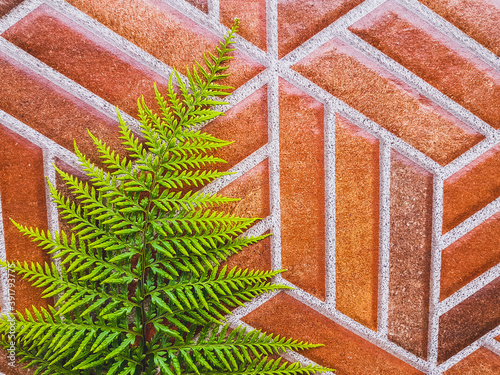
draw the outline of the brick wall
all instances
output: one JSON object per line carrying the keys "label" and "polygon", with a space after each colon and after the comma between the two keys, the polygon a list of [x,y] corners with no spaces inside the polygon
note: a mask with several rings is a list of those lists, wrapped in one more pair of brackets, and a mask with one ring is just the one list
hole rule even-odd
{"label": "brick wall", "polygon": [[[93,154],[86,128],[116,147],[117,124],[114,107],[118,105],[131,125],[136,125],[135,100],[141,94],[151,101],[153,81],[163,88],[173,65],[181,70],[213,45],[237,16],[242,22],[230,84],[237,88],[226,107],[227,115],[205,126],[209,132],[235,143],[220,154],[236,174],[210,185],[209,189],[244,198],[227,209],[237,214],[266,218],[250,230],[255,234],[271,231],[275,235],[232,258],[233,266],[289,269],[278,281],[296,287],[294,291],[266,295],[235,311],[230,322],[326,344],[322,347],[292,358],[336,368],[340,374],[500,374],[500,59],[500,3],[496,0],[101,0],[0,0],[0,256],[9,260],[50,260],[40,249],[21,238],[8,219],[52,230],[59,228],[57,212],[47,196],[46,176],[56,184],[53,162],[63,169],[79,173],[72,145],[75,138],[83,152]],[[16,308],[48,304],[26,282],[16,282]],[[25,374],[25,370],[8,368],[2,352],[0,368],[6,375]],[[2,298],[9,298],[4,284]]]}

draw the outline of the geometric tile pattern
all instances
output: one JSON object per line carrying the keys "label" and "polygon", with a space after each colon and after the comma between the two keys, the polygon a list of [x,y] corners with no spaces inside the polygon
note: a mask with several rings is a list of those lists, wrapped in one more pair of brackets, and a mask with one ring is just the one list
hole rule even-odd
{"label": "geometric tile pattern", "polygon": [[[254,235],[272,231],[273,236],[231,258],[230,265],[262,269],[288,269],[276,281],[295,287],[292,291],[267,294],[232,312],[231,325],[241,324],[326,345],[303,354],[290,354],[291,359],[337,368],[337,374],[500,374],[500,153],[500,4],[495,0],[208,0],[0,0],[0,257],[10,260],[50,261],[48,255],[19,235],[8,219],[54,231],[60,227],[56,208],[48,197],[45,176],[56,184],[54,165],[79,173],[72,145],[75,138],[81,150],[95,158],[86,128],[118,149],[115,106],[119,107],[124,118],[136,129],[135,99],[142,94],[151,103],[153,82],[164,89],[172,67],[182,69],[212,46],[237,16],[242,22],[229,84],[237,87],[222,110],[227,113],[203,128],[221,138],[236,141],[218,155],[229,162],[219,168],[237,172],[204,188],[244,199],[225,208],[235,214],[265,218],[248,231]],[[27,284],[16,280],[16,309],[51,303]],[[6,375],[28,373],[8,366],[1,355],[0,368]],[[9,294],[3,278],[1,311],[5,311]]]}

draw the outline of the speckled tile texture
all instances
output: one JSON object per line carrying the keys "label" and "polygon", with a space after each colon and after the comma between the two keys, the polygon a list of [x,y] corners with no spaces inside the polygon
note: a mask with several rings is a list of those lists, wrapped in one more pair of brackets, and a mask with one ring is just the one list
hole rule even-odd
{"label": "speckled tile texture", "polygon": [[[266,294],[244,307],[235,308],[229,322],[326,345],[322,347],[285,358],[334,367],[339,375],[391,374],[500,375],[500,1],[489,0],[0,0],[0,259],[51,262],[49,255],[18,234],[10,219],[47,230],[69,230],[48,197],[48,180],[61,187],[53,165],[81,176],[81,169],[73,152],[73,140],[95,163],[100,163],[87,132],[87,128],[121,153],[117,130],[116,107],[137,131],[136,99],[142,95],[154,107],[153,82],[164,91],[173,67],[184,75],[187,66],[213,48],[237,16],[242,21],[227,85],[235,86],[222,115],[199,129],[234,143],[214,154],[228,161],[216,169],[234,172],[204,189],[242,199],[224,208],[232,214],[262,218],[249,229],[249,234],[273,234],[229,259],[226,265],[263,270],[286,269],[276,280],[295,289]],[[16,309],[53,304],[26,282],[16,279]],[[28,375],[34,372],[7,365],[6,352],[0,351],[0,375]],[[8,288],[0,286],[0,312],[7,312]]]}

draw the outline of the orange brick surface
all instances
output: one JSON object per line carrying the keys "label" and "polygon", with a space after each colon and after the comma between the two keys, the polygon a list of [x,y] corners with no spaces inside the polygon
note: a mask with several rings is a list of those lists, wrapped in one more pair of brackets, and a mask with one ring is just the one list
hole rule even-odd
{"label": "orange brick surface", "polygon": [[[337,369],[339,375],[382,374],[499,375],[500,367],[500,2],[493,0],[0,0],[0,259],[50,262],[50,256],[19,235],[9,219],[44,229],[65,228],[47,194],[46,176],[55,184],[53,164],[79,174],[72,142],[98,163],[87,129],[122,153],[117,134],[116,105],[130,123],[137,119],[136,100],[141,95],[155,108],[153,82],[164,92],[172,67],[182,73],[207,51],[212,51],[236,16],[242,21],[227,85],[235,87],[222,116],[202,126],[201,130],[234,143],[214,154],[228,161],[216,169],[235,172],[207,188],[241,200],[225,206],[225,212],[264,219],[251,228],[252,234],[274,234],[229,259],[227,265],[259,269],[287,269],[276,280],[296,289],[263,296],[258,303],[235,309],[232,324],[244,323],[266,331],[324,344],[321,348],[301,353],[306,360]],[[16,280],[16,309],[51,304],[25,281]],[[4,352],[0,352],[0,375],[19,375],[31,372],[8,367]],[[1,308],[10,291],[1,290]]]}

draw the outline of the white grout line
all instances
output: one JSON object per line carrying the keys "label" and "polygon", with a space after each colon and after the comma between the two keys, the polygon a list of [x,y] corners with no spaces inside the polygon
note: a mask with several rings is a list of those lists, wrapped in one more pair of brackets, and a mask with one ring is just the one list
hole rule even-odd
{"label": "white grout line", "polygon": [[[163,77],[168,78],[172,72],[172,68],[134,44],[97,21],[77,8],[62,0],[43,0],[46,4],[74,22],[108,44],[117,49],[129,57],[138,62],[157,74]],[[187,78],[181,75],[185,83],[188,83]]]}
{"label": "white grout line", "polygon": [[336,229],[336,216],[335,212],[336,208],[335,175],[335,108],[327,103],[325,106],[324,126],[325,142],[325,199],[325,234],[326,238],[325,247],[325,278],[326,292],[325,301],[333,310],[336,305]]}
{"label": "white grout line", "polygon": [[228,172],[232,172],[235,174],[224,176],[204,186],[200,191],[211,193],[215,193],[227,186],[231,183],[236,180],[251,169],[263,161],[268,157],[268,149],[269,145],[267,144],[260,148],[228,170]]}
{"label": "white grout line", "polygon": [[452,24],[416,0],[397,0],[407,8],[418,16],[461,46],[466,48],[487,64],[498,71],[500,71],[500,58]]}
{"label": "white grout line", "polygon": [[439,365],[438,369],[444,372],[468,356],[481,347],[490,344],[493,339],[500,334],[500,325],[495,328],[453,356],[446,361]]}
{"label": "white grout line", "polygon": [[329,305],[299,288],[295,285],[279,275],[276,281],[281,284],[296,288],[285,292],[317,312],[371,343],[413,366],[420,371],[425,371],[428,367],[427,362],[388,340],[377,332],[375,332],[337,310],[331,308]]}
{"label": "white grout line", "polygon": [[315,50],[339,34],[343,33],[348,26],[362,18],[371,12],[380,5],[384,3],[387,0],[366,0],[362,3],[312,37],[280,60],[280,66],[283,68],[287,68],[301,60]]}
{"label": "white grout line", "polygon": [[500,263],[499,263],[483,273],[457,291],[447,298],[438,304],[438,312],[440,316],[444,314],[477,292],[496,279],[500,277]]}
{"label": "white grout line", "polygon": [[59,158],[74,168],[80,169],[78,158],[71,152],[50,139],[5,112],[0,109],[0,123],[17,134],[21,136],[44,150],[49,150]]}
{"label": "white grout line", "polygon": [[[47,180],[44,181],[45,190],[47,213],[48,229],[50,233],[54,236],[56,231],[59,232],[59,217],[58,212],[57,205],[51,196],[49,186]],[[43,149],[43,158],[44,174],[53,186],[56,186],[56,173],[55,169],[53,165],[55,162],[55,154],[49,149]],[[53,262],[60,271],[60,258],[53,259],[51,256]]]}
{"label": "white grout line", "polygon": [[[279,118],[278,77],[273,68],[277,63],[280,74],[305,92],[325,104],[326,108],[336,108],[345,117],[381,140],[381,155],[390,151],[390,144],[399,152],[435,174],[439,174],[439,182],[435,183],[434,196],[435,206],[434,215],[433,260],[432,283],[437,283],[437,292],[439,296],[439,272],[440,255],[436,249],[442,239],[444,244],[451,236],[440,238],[442,207],[442,179],[458,170],[490,148],[491,144],[484,141],[444,168],[372,121],[288,68],[292,64],[335,36],[345,34],[347,27],[373,10],[386,0],[367,0],[289,54],[278,63],[277,0],[269,0],[267,4],[268,50],[267,54],[242,38],[237,36],[239,50],[265,66],[271,66],[273,71],[267,70],[243,85],[227,100],[231,103],[223,109],[229,109],[268,82],[269,122],[269,144],[260,149],[233,168],[240,175],[269,156],[270,160],[271,210],[272,214],[250,229],[259,232],[271,229],[274,234],[272,238],[273,269],[281,268],[280,249],[281,245],[280,228],[279,161]],[[383,329],[375,333],[332,308],[331,304],[311,300],[307,293],[299,290],[290,293],[316,310],[355,333],[420,369],[433,374],[439,374],[443,365],[438,368],[417,357],[385,339]],[[83,13],[61,0],[47,0],[46,2],[113,46],[157,73],[167,77],[171,71],[169,67]],[[114,106],[111,112],[108,104],[70,80],[62,78],[57,72],[52,72],[43,64],[25,54],[21,62],[72,94],[109,116],[116,120]],[[71,164],[76,160],[75,156],[54,142],[6,114],[0,110],[0,121],[8,127],[44,149],[49,159],[57,156]],[[178,0],[165,0],[194,21],[220,36],[227,30],[219,21],[218,0],[209,0],[209,16]],[[382,202],[384,192],[390,182],[384,175],[390,172],[390,166],[385,170],[381,164],[381,222],[380,287],[384,278],[389,276],[382,269],[384,263],[386,268],[389,260],[383,249],[383,225],[387,226],[388,215],[382,212]],[[432,18],[433,22],[444,22],[444,26],[438,25],[438,29],[450,31],[462,43],[464,34],[415,1],[411,0],[400,0],[413,10],[423,13],[426,20]],[[12,24],[40,4],[40,0],[28,0],[0,20],[0,31]],[[436,288],[431,286],[431,323],[429,329],[429,349],[433,347],[432,338],[436,337],[439,322],[436,318]],[[466,45],[490,64],[498,67],[498,59],[467,36]],[[459,106],[443,97],[445,109],[452,108],[452,112],[469,123],[477,120]],[[248,305],[243,316],[271,298],[275,293],[258,299]],[[498,141],[500,133],[492,131],[481,122],[477,126]],[[11,55],[13,50],[16,57],[24,52],[16,48],[6,47],[4,42],[0,47]],[[328,206],[327,223],[334,222],[334,204]],[[217,190],[233,181],[236,177],[231,176],[218,186],[214,184],[209,188]],[[324,167],[327,174],[334,174],[334,165]],[[334,180],[327,188],[334,192]],[[381,304],[379,308],[379,317],[384,315]],[[328,284],[331,290],[332,278],[330,273]],[[395,71],[393,62],[390,67],[391,74]],[[334,120],[327,118],[325,125]],[[326,135],[327,145],[332,144]],[[439,98],[430,97],[437,103]],[[380,296],[379,304],[385,297]],[[438,96],[443,94],[433,92]]]}
{"label": "white grout line", "polygon": [[[221,24],[219,20],[213,17],[208,15],[194,7],[181,0],[160,0],[164,3],[174,8],[199,25],[205,28],[210,32],[221,38],[226,34],[229,28]],[[243,53],[250,57],[257,62],[266,67],[268,66],[267,54],[263,51],[239,35],[236,35],[234,39],[236,43],[235,46],[238,50],[238,51]]]}
{"label": "white grout line", "polygon": [[278,62],[279,57],[278,50],[279,46],[278,23],[278,0],[266,0],[266,17],[267,53],[267,57],[270,62],[270,66],[274,67]]}
{"label": "white grout line", "polygon": [[[53,83],[63,90],[87,104],[117,123],[116,107],[85,88],[32,56],[13,44],[0,37],[0,51],[5,53],[11,58],[17,62]],[[128,114],[120,110],[121,115],[128,124],[133,132],[140,133],[139,122]]]}
{"label": "white grout line", "polygon": [[457,103],[402,65],[388,57],[380,51],[352,32],[348,30],[338,36],[340,39],[389,72],[422,95],[426,97],[450,114],[481,134],[487,137],[492,137],[495,131],[490,125]]}
{"label": "white grout line", "polygon": [[277,75],[273,75],[270,80],[268,86],[268,114],[269,138],[268,150],[269,154],[270,188],[270,207],[272,219],[271,228],[273,235],[271,238],[271,263],[274,270],[282,268],[281,257],[281,219],[280,196],[280,161],[279,138],[279,83]]}
{"label": "white grout line", "polygon": [[380,214],[379,247],[379,269],[378,306],[377,329],[378,333],[384,337],[387,337],[388,329],[389,301],[389,283],[390,271],[389,267],[390,255],[390,199],[391,155],[391,144],[382,140],[380,143]]}
{"label": "white grout line", "polygon": [[484,341],[484,347],[496,354],[498,356],[500,356],[500,342],[498,341],[493,337],[492,337],[487,340]]}
{"label": "white grout line", "polygon": [[473,214],[457,226],[442,236],[440,244],[442,250],[446,249],[446,248],[454,243],[461,238],[480,226],[482,224],[500,211],[500,197],[495,200],[477,212]]}
{"label": "white grout line", "polygon": [[390,143],[392,147],[404,156],[412,160],[417,164],[432,173],[440,173],[442,168],[439,164],[392,133],[342,101],[319,87],[298,73],[290,70],[283,70],[279,72],[282,77],[314,98],[323,103],[332,103],[340,114],[361,128],[377,138],[386,141]]}
{"label": "white grout line", "polygon": [[485,139],[475,145],[450,163],[443,167],[443,176],[445,179],[451,176],[463,168],[468,166],[472,162],[499,144],[500,144],[500,131],[495,132],[489,139]]}
{"label": "white grout line", "polygon": [[[8,272],[3,268],[0,269],[1,285],[1,296],[2,300],[1,305],[1,314],[5,314],[11,312],[10,305],[10,297],[8,276]],[[4,228],[3,223],[2,208],[1,191],[0,194],[0,260],[7,261],[6,253],[5,236]]]}
{"label": "white grout line", "polygon": [[13,9],[8,13],[2,17],[0,17],[0,34],[3,34],[7,30],[43,3],[43,0],[26,0]]}
{"label": "white grout line", "polygon": [[428,352],[428,360],[431,372],[435,370],[437,366],[438,356],[439,318],[439,308],[440,282],[441,260],[440,236],[442,229],[443,201],[443,179],[440,174],[434,175],[433,192],[433,209],[432,232],[431,267],[430,275],[429,306]]}
{"label": "white grout line", "polygon": [[220,22],[220,4],[219,0],[208,0],[208,15],[215,20],[215,21]]}

